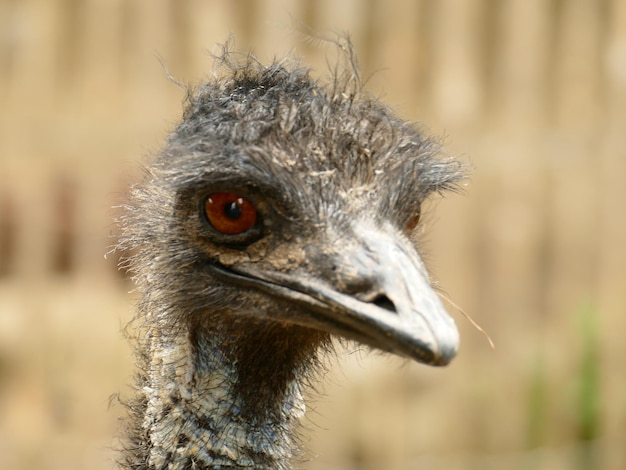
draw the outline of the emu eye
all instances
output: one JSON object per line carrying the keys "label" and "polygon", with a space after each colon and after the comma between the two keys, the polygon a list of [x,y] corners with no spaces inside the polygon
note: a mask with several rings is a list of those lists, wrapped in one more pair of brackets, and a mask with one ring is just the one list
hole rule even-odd
{"label": "emu eye", "polygon": [[237,194],[226,192],[218,192],[210,195],[207,199],[205,205],[205,213],[208,220],[214,229],[220,233],[228,235],[235,235],[243,233],[255,226],[257,219],[257,210],[251,202]]}
{"label": "emu eye", "polygon": [[407,235],[411,234],[417,226],[419,222],[421,214],[420,210],[418,208],[418,211],[409,218],[406,223],[405,227],[405,231]]}

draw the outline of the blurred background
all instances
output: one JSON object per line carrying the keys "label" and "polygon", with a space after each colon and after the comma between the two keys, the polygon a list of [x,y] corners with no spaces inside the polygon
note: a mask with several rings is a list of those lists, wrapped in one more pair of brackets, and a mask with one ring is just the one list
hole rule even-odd
{"label": "blurred background", "polygon": [[369,91],[391,105],[401,117],[421,122],[446,143],[448,151],[471,162],[474,174],[464,193],[432,203],[424,236],[429,265],[441,288],[491,334],[497,350],[452,306],[463,339],[459,358],[448,368],[437,370],[366,352],[343,354],[334,361],[321,389],[328,395],[312,399],[306,429],[312,457],[302,469],[625,469],[626,461],[626,1],[607,0],[0,0],[0,469],[112,470],[121,406],[108,406],[111,394],[128,395],[132,371],[131,354],[121,332],[133,309],[132,285],[116,270],[116,256],[103,257],[115,239],[114,209],[146,157],[158,151],[166,133],[180,117],[183,92],[166,79],[160,60],[181,83],[197,83],[211,72],[211,52],[233,32],[237,49],[252,49],[263,62],[293,52],[324,76],[330,49],[302,39],[303,24],[319,32],[348,32],[353,39]]}

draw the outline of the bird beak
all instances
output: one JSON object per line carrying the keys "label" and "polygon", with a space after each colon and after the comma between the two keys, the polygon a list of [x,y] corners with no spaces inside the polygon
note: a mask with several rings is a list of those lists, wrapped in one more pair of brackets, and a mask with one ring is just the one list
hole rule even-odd
{"label": "bird beak", "polygon": [[333,321],[339,320],[353,331],[352,337],[377,348],[389,351],[431,365],[446,365],[455,357],[459,344],[459,335],[455,323],[447,313],[439,297],[431,286],[424,265],[415,248],[409,241],[392,231],[386,231],[377,227],[362,224],[354,227],[349,241],[338,244],[339,248],[333,255],[336,276],[330,286],[316,288],[318,298],[323,298],[328,305],[339,305],[343,315],[334,314]]}
{"label": "bird beak", "polygon": [[396,234],[369,227],[359,227],[349,242],[332,244],[334,252],[323,252],[320,248],[311,246],[307,248],[308,265],[287,273],[250,264],[217,269],[227,280],[259,289],[273,296],[287,300],[299,307],[291,312],[277,314],[278,320],[313,328],[335,334],[430,365],[440,366],[447,365],[457,353],[459,342],[459,333],[453,320],[447,313],[439,297],[431,286],[424,265],[413,245]]}

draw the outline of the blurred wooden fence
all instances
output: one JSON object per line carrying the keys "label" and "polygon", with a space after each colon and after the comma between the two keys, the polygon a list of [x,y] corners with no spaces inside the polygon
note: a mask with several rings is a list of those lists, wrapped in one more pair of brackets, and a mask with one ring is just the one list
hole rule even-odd
{"label": "blurred wooden fence", "polygon": [[[459,317],[464,343],[462,354],[452,371],[435,375],[420,369],[396,388],[402,408],[386,410],[403,420],[407,408],[426,423],[444,420],[431,430],[404,422],[405,436],[389,433],[388,439],[366,427],[346,426],[346,439],[320,437],[319,452],[331,455],[321,466],[352,465],[361,468],[413,468],[420,457],[434,452],[450,460],[425,460],[425,468],[503,468],[502,463],[535,446],[576,447],[583,437],[602,450],[595,468],[625,468],[626,416],[626,343],[626,123],[626,2],[619,0],[281,0],[0,0],[0,285],[10,286],[0,298],[0,324],[15,325],[0,335],[0,358],[20,355],[28,365],[29,350],[16,354],[20,338],[48,314],[46,301],[29,310],[27,300],[14,300],[33,286],[84,283],[88,292],[107,289],[124,299],[113,261],[102,261],[115,231],[111,208],[137,172],[142,156],[156,152],[166,131],[179,115],[182,92],[167,80],[156,55],[181,82],[197,82],[211,70],[210,50],[232,32],[240,49],[252,48],[263,61],[294,51],[323,75],[328,49],[303,40],[294,30],[348,31],[354,41],[369,89],[397,109],[402,116],[426,123],[435,135],[444,135],[451,153],[468,155],[476,170],[466,195],[439,204],[428,234],[434,272],[448,292],[493,334],[499,349],[494,357],[481,337]],[[576,322],[589,311],[597,328],[598,365],[592,414],[597,428],[585,438],[575,402],[587,337]],[[573,468],[567,451],[564,460],[534,457],[529,468]],[[361,390],[348,398],[368,403],[387,394]],[[0,415],[0,441],[9,432]],[[124,312],[98,311],[117,320]],[[11,407],[10,392],[2,407]],[[103,384],[116,391],[116,381]]]}

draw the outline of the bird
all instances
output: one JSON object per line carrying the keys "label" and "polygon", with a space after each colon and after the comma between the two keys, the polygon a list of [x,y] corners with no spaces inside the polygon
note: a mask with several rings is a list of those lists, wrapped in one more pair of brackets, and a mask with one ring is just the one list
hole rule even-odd
{"label": "bird", "polygon": [[215,74],[196,86],[188,86],[181,119],[166,137],[163,149],[145,165],[143,176],[130,190],[124,211],[118,248],[127,254],[119,264],[130,271],[140,294],[133,323],[137,371],[133,397],[127,401],[128,417],[118,466],[130,470],[171,470],[239,468],[288,469],[298,464],[304,452],[299,432],[306,409],[304,396],[317,378],[324,356],[333,354],[337,341],[386,352],[429,365],[446,366],[457,353],[460,333],[437,294],[418,249],[423,202],[432,195],[456,189],[466,176],[465,165],[443,151],[442,144],[413,123],[401,119],[387,106],[364,90],[352,46],[342,49],[343,61],[321,79],[299,59],[289,56],[264,64],[251,53],[238,53],[225,47],[216,58]]}

